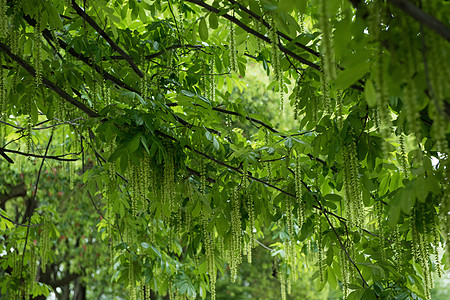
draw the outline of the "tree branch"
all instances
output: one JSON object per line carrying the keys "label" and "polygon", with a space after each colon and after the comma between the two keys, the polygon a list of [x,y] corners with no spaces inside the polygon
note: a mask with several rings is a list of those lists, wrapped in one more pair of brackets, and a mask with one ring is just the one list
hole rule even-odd
{"label": "tree branch", "polygon": [[363,288],[365,287],[369,287],[368,283],[367,283],[358,267],[352,259],[349,254],[347,250],[343,244],[341,240],[340,236],[337,232],[329,218],[328,219],[327,213],[324,212],[324,215],[328,223],[332,229],[337,238],[339,243],[341,247],[345,253],[348,259],[355,268],[357,271],[362,280],[363,284]]}
{"label": "tree branch", "polygon": [[145,76],[142,72],[137,66],[129,54],[114,42],[98,24],[76,3],[76,0],[72,0],[72,6],[78,14],[92,26],[110,45],[116,51],[126,60],[139,77],[143,78]]}
{"label": "tree branch", "polygon": [[12,153],[28,157],[41,158],[50,159],[60,161],[76,161],[79,159],[73,158],[62,158],[66,156],[76,154],[74,155],[78,155],[81,153],[70,153],[56,156],[48,155],[41,155],[29,153],[22,152],[15,150],[0,148],[0,154],[2,150],[3,151],[7,153]]}
{"label": "tree branch", "polygon": [[[98,113],[92,110],[84,104],[75,99],[63,90],[57,85],[46,78],[46,77],[42,76],[43,84],[55,92],[68,102],[75,106],[85,113],[91,117],[99,117]],[[12,53],[8,46],[0,41],[0,49],[14,61],[16,62],[30,74],[34,77],[37,75],[34,68],[20,57]]]}
{"label": "tree branch", "polygon": [[8,221],[17,226],[28,227],[38,227],[44,224],[34,224],[32,225],[22,224],[14,221],[0,213],[0,217]]}
{"label": "tree branch", "polygon": [[450,29],[443,23],[434,17],[425,12],[421,9],[411,2],[407,0],[388,0],[391,4],[396,6],[402,10],[413,18],[417,21],[426,26],[440,35],[446,40],[450,43]]}
{"label": "tree branch", "polygon": [[[31,207],[35,201],[38,189],[40,179],[42,170],[45,160],[45,156],[47,156],[48,151],[50,147],[51,142],[53,138],[53,134],[52,134],[49,139],[47,146],[45,150],[44,156],[41,162],[38,172],[32,198],[30,202],[31,202]],[[25,256],[26,248],[28,241],[29,231],[30,227],[28,226],[26,232],[25,241],[22,253],[22,259],[20,271],[21,277],[21,279],[23,279],[23,275],[22,271],[23,269]],[[31,222],[31,217],[33,212],[31,211],[30,215],[28,218],[28,224],[29,226]]]}
{"label": "tree branch", "polygon": [[[246,25],[236,18],[227,14],[221,14],[221,16],[235,24],[240,27],[245,31],[249,33],[270,44],[271,42],[269,38]],[[301,57],[285,47],[279,43],[278,47],[285,54],[290,56],[296,60],[317,70],[320,71],[320,67],[314,63],[308,60]],[[220,10],[200,0],[186,0],[186,2],[190,2],[197,5],[202,7],[211,12],[218,14]]]}
{"label": "tree branch", "polygon": [[[271,27],[263,18],[246,7],[234,0],[229,0],[229,2],[236,5],[237,4],[240,9],[254,18],[263,24],[266,28],[270,29]],[[298,42],[295,42],[295,45],[299,47],[317,57],[318,57],[322,56],[318,52]],[[284,33],[280,31],[277,31],[277,34],[281,37],[291,42],[293,39]]]}
{"label": "tree branch", "polygon": [[[69,47],[67,43],[60,38],[57,38],[57,41],[61,49],[68,53],[77,59],[80,60],[93,69],[99,74],[103,76],[103,78],[112,82],[118,86],[128,90],[134,92],[138,93],[139,92],[108,72],[104,70],[83,54],[76,52],[73,47]],[[36,21],[27,15],[24,15],[24,19],[32,26],[36,26]],[[44,29],[43,34],[46,38],[52,38],[52,33],[48,29]]]}

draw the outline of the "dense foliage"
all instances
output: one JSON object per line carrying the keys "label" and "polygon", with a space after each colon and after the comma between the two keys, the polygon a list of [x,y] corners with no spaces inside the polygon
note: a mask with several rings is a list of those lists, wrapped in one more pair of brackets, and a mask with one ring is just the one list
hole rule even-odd
{"label": "dense foliage", "polygon": [[[2,175],[34,172],[34,176],[3,178],[0,192],[1,270],[0,294],[12,299],[49,294],[46,286],[63,273],[76,277],[83,272],[73,256],[91,255],[92,270],[111,274],[114,286],[126,286],[129,299],[149,299],[158,294],[178,298],[215,297],[217,273],[227,273],[233,283],[238,277],[239,266],[245,258],[251,263],[254,248],[272,239],[273,275],[280,281],[282,299],[286,298],[304,265],[316,268],[315,279],[319,292],[326,285],[342,289],[343,299],[429,299],[435,273],[441,275],[448,254],[449,210],[449,136],[450,54],[449,3],[440,0],[426,1],[390,0],[385,1],[265,0],[184,1],[118,0],[0,0],[0,148]],[[235,96],[246,87],[247,66],[254,63],[262,64],[270,80],[267,96],[253,103]],[[82,244],[108,244],[109,262],[96,261]],[[274,121],[273,102],[286,115],[295,116],[295,122]],[[87,224],[73,224],[73,215],[91,213],[93,207],[96,214]],[[68,174],[55,185],[44,172]],[[7,203],[19,194],[25,205]]]}

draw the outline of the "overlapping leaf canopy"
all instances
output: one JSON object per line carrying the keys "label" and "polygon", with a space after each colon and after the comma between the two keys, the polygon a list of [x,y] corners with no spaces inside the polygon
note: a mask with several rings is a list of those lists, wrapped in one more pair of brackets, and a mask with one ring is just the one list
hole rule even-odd
{"label": "overlapping leaf canopy", "polygon": [[[334,288],[342,287],[345,298],[428,299],[434,273],[440,274],[449,225],[448,214],[450,207],[448,191],[450,56],[449,4],[444,1],[334,1],[242,0],[207,1],[93,0],[82,1],[44,0],[0,1],[0,152],[10,163],[20,156],[32,157],[45,169],[45,161],[69,161],[72,187],[74,178],[83,176],[85,192],[103,217],[97,228],[104,242],[111,246],[111,268],[114,280],[129,288],[129,298],[149,297],[149,289],[161,294],[174,293],[181,297],[205,297],[207,289],[214,299],[215,277],[228,263],[233,278],[244,253],[249,257],[265,233],[273,237],[272,254],[278,257],[275,267],[283,287],[296,279],[298,269],[313,257],[319,287],[328,283]],[[13,282],[33,282],[35,278],[22,266],[18,272],[12,259],[49,249],[46,240],[60,211],[44,205],[35,208],[23,224],[5,227],[4,234],[11,247],[0,258],[9,262],[2,276],[11,280],[2,289],[13,295]],[[271,113],[237,97],[233,91],[246,89],[246,69],[255,63],[263,66],[272,83],[266,89],[277,91],[277,99],[268,99],[296,118],[288,130],[271,125]],[[2,211],[2,222],[7,223],[11,212]],[[41,254],[39,266],[44,268],[48,257]],[[14,235],[14,228],[35,225]],[[30,236],[42,237],[36,245],[28,240]],[[25,287],[14,296],[31,292]],[[33,265],[30,258],[24,265]]]}

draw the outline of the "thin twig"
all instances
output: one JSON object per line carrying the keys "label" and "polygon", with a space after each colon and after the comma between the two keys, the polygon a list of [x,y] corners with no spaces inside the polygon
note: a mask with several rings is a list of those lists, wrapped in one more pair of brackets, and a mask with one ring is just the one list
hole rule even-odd
{"label": "thin twig", "polygon": [[28,227],[38,227],[44,225],[40,223],[38,224],[31,224],[33,225],[26,224],[22,224],[14,221],[0,213],[0,217],[8,221],[17,226]]}
{"label": "thin twig", "polygon": [[348,259],[355,268],[357,271],[362,280],[363,284],[363,288],[365,287],[369,287],[368,283],[367,283],[362,274],[360,270],[354,261],[353,261],[344,245],[343,244],[341,240],[340,236],[337,232],[329,218],[328,219],[327,213],[324,212],[324,215],[327,220],[328,223],[332,229],[337,238],[340,245],[346,255]]}
{"label": "thin twig", "polygon": [[61,155],[56,156],[48,155],[49,156],[45,155],[46,156],[31,153],[27,153],[15,150],[0,148],[6,153],[12,153],[28,157],[40,158],[44,158],[49,159],[60,161],[76,161],[79,159],[75,158],[62,158],[69,155],[78,155],[81,153],[69,153]]}
{"label": "thin twig", "polygon": [[[91,117],[98,117],[99,115],[98,113],[92,110],[84,104],[71,96],[62,89],[57,85],[42,75],[42,80],[43,84],[55,92],[68,102],[75,106],[85,113]],[[34,68],[24,60],[20,57],[12,53],[11,49],[7,45],[0,41],[0,49],[13,60],[16,62],[31,75],[34,77],[36,76],[36,72]]]}
{"label": "thin twig", "polygon": [[[53,132],[52,135],[51,135],[43,156],[38,172],[34,190],[33,193],[32,198],[30,202],[31,211],[29,216],[28,217],[28,225],[30,225],[33,212],[33,207],[35,202],[39,184],[40,179],[42,170],[51,142],[53,138]],[[22,259],[20,275],[21,273],[21,279],[23,279],[23,274],[22,270],[23,270],[25,256],[26,248],[28,241],[30,226],[27,226],[26,232],[25,241],[22,254]]]}
{"label": "thin twig", "polygon": [[413,2],[405,0],[388,0],[389,2],[398,7],[413,18],[422,24],[428,27],[435,32],[440,35],[450,43],[450,29],[443,23],[434,17],[425,12],[414,4]]}
{"label": "thin twig", "polygon": [[76,3],[76,0],[72,0],[72,6],[78,14],[106,40],[110,46],[122,56],[128,62],[131,67],[139,77],[143,78],[144,76],[142,72],[134,62],[132,58],[128,53],[115,43],[97,23]]}

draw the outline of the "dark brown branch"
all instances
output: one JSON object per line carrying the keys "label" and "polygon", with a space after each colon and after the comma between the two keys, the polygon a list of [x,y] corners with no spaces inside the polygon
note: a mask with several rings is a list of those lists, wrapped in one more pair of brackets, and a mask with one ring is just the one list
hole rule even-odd
{"label": "dark brown branch", "polygon": [[402,10],[413,18],[417,21],[426,26],[440,35],[450,43],[450,29],[443,23],[434,17],[425,12],[421,9],[411,2],[407,0],[388,0],[391,4],[396,6]]}
{"label": "dark brown branch", "polygon": [[3,151],[7,153],[12,153],[24,156],[38,158],[42,158],[55,160],[60,161],[77,161],[78,159],[73,158],[75,159],[63,158],[63,157],[74,154],[79,155],[79,153],[71,153],[62,155],[54,156],[50,155],[50,156],[45,155],[41,155],[30,153],[20,152],[20,151],[2,148],[1,149],[0,151]]}
{"label": "dark brown branch", "polygon": [[4,121],[0,120],[0,123],[4,124],[19,130],[22,130],[26,129],[26,128],[15,125]]}
{"label": "dark brown branch", "polygon": [[[270,29],[271,28],[269,24],[260,16],[241,4],[234,0],[229,0],[229,2],[233,4],[237,4],[240,9],[254,18],[263,24],[266,28]],[[295,45],[299,47],[317,57],[320,57],[320,53],[296,41]],[[293,39],[284,33],[277,30],[277,34],[281,37],[291,42]]]}
{"label": "dark brown branch", "polygon": [[[310,153],[307,154],[307,155],[311,160],[315,160],[326,166],[327,166],[327,163],[323,160],[319,158],[315,157]],[[339,172],[338,171],[335,167],[331,166],[330,169],[335,172]]]}
{"label": "dark brown branch", "polygon": [[[270,44],[271,42],[269,38],[253,29],[248,26],[236,18],[228,14],[222,14],[221,16],[235,24],[240,27],[245,31],[249,33]],[[295,53],[283,46],[283,45],[279,44],[278,46],[281,51],[287,55],[288,55],[299,62],[309,66],[319,71],[320,71],[320,67],[314,63],[301,57]],[[211,12],[218,14],[220,10],[200,0],[185,0],[202,7]]]}
{"label": "dark brown branch", "polygon": [[[270,131],[274,133],[279,133],[279,131],[265,123],[257,119],[247,116],[245,116],[246,119],[250,121],[260,125],[264,127]],[[236,116],[240,116],[240,114],[239,113],[224,109],[217,107],[213,107],[212,110],[227,114]],[[281,137],[286,138],[287,136],[280,134]]]}
{"label": "dark brown branch", "polygon": [[[42,170],[48,151],[50,147],[51,142],[53,138],[53,134],[52,134],[49,139],[48,143],[46,147],[44,155],[39,168],[38,172],[34,189],[32,198],[30,202],[32,204],[30,205],[32,208],[35,202],[37,193]],[[20,271],[21,277],[21,279],[23,279],[23,275],[22,271],[23,269],[26,250],[26,246],[27,246],[30,227],[27,227],[24,246],[23,248],[22,255],[22,259]],[[33,212],[32,210],[28,218],[28,225],[30,225],[31,221],[31,217]]]}
{"label": "dark brown branch", "polygon": [[362,280],[363,284],[363,288],[365,287],[369,287],[368,283],[367,283],[358,267],[352,259],[349,254],[347,250],[343,244],[341,240],[340,236],[337,232],[329,218],[327,214],[327,213],[324,212],[324,215],[328,223],[332,229],[337,238],[340,245],[346,255],[348,259],[355,268],[357,271],[359,275]]}
{"label": "dark brown branch", "polygon": [[[64,41],[59,37],[57,40],[60,47],[74,57],[82,61],[87,65],[93,69],[99,74],[103,76],[103,78],[112,82],[118,86],[133,92],[139,93],[133,88],[114,76],[101,68],[90,59],[84,55],[80,53],[78,53]],[[30,25],[34,27],[36,25],[36,21],[27,15],[25,15],[24,18]],[[50,38],[52,35],[48,29],[44,29],[43,35]]]}
{"label": "dark brown branch", "polygon": [[5,148],[0,148],[0,155],[4,158],[11,164],[15,163],[14,162],[9,156],[5,154],[4,149]]}
{"label": "dark brown branch", "polygon": [[[281,138],[286,138],[289,136],[279,133],[279,131],[265,123],[257,119],[247,116],[245,116],[247,120],[248,120],[253,123],[256,123],[264,127],[274,133],[278,133]],[[240,116],[240,114],[239,113],[224,109],[218,107],[214,107],[211,109],[222,113],[231,115]],[[328,166],[328,164],[323,160],[319,158],[314,157],[311,153],[306,154],[311,160],[315,160],[326,166]],[[308,131],[306,132],[292,135],[288,135],[290,136],[294,136],[301,135],[311,132],[312,131]],[[331,166],[330,169],[334,172],[338,172],[338,168]],[[168,106],[176,106],[179,104],[175,103],[169,103]],[[192,105],[199,106],[201,105],[195,104]]]}
{"label": "dark brown branch", "polygon": [[[187,170],[189,174],[199,177],[201,176],[200,172],[199,172],[188,167],[186,167],[186,171]],[[207,177],[206,179],[209,183],[213,184],[217,181],[215,179]]]}
{"label": "dark brown branch", "polygon": [[[99,114],[91,109],[81,102],[75,99],[67,93],[54,83],[46,78],[47,77],[42,76],[42,80],[43,84],[55,92],[68,102],[75,106],[85,113],[91,117],[99,117]],[[36,74],[35,69],[29,64],[17,55],[13,54],[7,45],[1,42],[0,43],[0,50],[2,51],[23,68],[31,75],[35,78]]]}
{"label": "dark brown branch", "polygon": [[31,224],[33,225],[22,224],[14,221],[5,216],[0,213],[0,217],[8,221],[17,226],[28,227],[38,227],[42,225],[44,224]]}
{"label": "dark brown branch", "polygon": [[129,54],[114,42],[98,24],[76,3],[76,0],[72,0],[72,6],[78,14],[96,30],[111,46],[114,50],[118,52],[129,64],[139,77],[143,78],[144,76],[142,72],[137,66]]}
{"label": "dark brown branch", "polygon": [[[224,162],[218,160],[212,157],[207,154],[195,149],[188,145],[183,146],[188,150],[192,151],[205,158],[231,170],[242,175],[243,171],[238,167],[234,167]],[[255,177],[249,173],[247,177],[274,189],[286,195],[291,197],[296,198],[296,196],[286,191],[259,178]],[[342,221],[346,221],[346,219],[329,211],[323,210],[318,207],[313,205],[313,207],[319,210],[324,211],[331,215],[332,215]],[[171,140],[177,141],[175,138],[163,132],[159,131],[154,131],[159,135]],[[304,186],[307,184],[303,182]]]}

